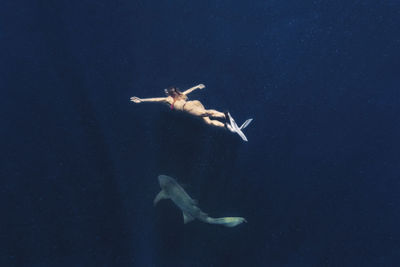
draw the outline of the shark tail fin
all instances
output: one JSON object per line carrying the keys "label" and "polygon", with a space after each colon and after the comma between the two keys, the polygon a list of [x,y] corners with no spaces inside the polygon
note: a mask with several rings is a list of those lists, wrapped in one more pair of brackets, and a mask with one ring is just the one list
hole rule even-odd
{"label": "shark tail fin", "polygon": [[247,221],[245,218],[241,217],[228,217],[214,218],[208,217],[206,221],[208,223],[213,224],[217,224],[222,225],[226,227],[234,227]]}
{"label": "shark tail fin", "polygon": [[154,200],[153,202],[154,206],[161,200],[163,199],[167,199],[168,197],[164,191],[162,189],[157,195]]}

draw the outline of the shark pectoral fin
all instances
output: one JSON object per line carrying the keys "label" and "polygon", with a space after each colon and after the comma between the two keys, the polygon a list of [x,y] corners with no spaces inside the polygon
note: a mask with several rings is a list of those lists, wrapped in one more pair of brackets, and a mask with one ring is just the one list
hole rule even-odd
{"label": "shark pectoral fin", "polygon": [[168,197],[164,191],[162,189],[157,195],[154,200],[153,202],[154,206],[161,200],[163,199],[167,199]]}
{"label": "shark pectoral fin", "polygon": [[184,212],[183,213],[184,224],[188,223],[194,220],[194,218],[190,215]]}

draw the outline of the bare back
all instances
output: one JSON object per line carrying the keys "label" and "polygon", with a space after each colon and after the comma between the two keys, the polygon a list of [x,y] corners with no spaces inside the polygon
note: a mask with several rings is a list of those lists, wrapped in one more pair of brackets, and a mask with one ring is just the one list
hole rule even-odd
{"label": "bare back", "polygon": [[202,89],[205,87],[202,83],[198,85],[193,87],[186,90],[181,94],[178,90],[178,94],[176,98],[170,95],[166,97],[145,98],[143,99],[136,97],[131,97],[131,101],[135,103],[150,102],[154,102],[163,103],[169,105],[173,109],[187,113],[197,117],[201,117],[207,124],[219,127],[225,127],[225,123],[209,118],[217,118],[226,119],[225,114],[216,110],[212,109],[207,109],[203,106],[201,102],[197,100],[188,101],[186,95],[197,89]]}

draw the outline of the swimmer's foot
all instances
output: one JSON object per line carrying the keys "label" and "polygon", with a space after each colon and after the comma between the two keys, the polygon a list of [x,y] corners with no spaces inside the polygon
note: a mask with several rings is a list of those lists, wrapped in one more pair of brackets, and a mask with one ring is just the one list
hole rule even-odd
{"label": "swimmer's foot", "polygon": [[225,122],[226,124],[229,123],[229,112],[227,111],[222,112],[224,113],[225,117]]}
{"label": "swimmer's foot", "polygon": [[226,128],[230,131],[234,133],[236,132],[232,126],[231,123],[231,117],[228,111],[226,111],[224,112],[225,118],[225,128]]}

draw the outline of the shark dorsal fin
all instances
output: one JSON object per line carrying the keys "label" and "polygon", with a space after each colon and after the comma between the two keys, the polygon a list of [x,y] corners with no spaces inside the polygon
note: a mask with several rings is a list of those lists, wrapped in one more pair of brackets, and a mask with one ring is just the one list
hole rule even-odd
{"label": "shark dorsal fin", "polygon": [[188,223],[194,220],[194,218],[190,215],[184,212],[183,213],[184,224]]}

